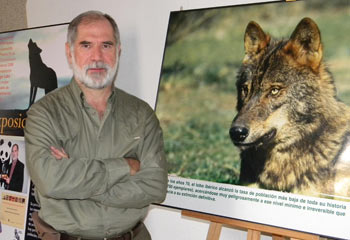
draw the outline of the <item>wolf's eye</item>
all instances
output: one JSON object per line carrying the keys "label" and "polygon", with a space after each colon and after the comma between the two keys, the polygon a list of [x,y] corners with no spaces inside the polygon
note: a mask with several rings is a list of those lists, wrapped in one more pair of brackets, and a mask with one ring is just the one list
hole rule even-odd
{"label": "wolf's eye", "polygon": [[273,88],[270,93],[271,93],[272,96],[275,96],[279,93],[280,89],[278,88]]}

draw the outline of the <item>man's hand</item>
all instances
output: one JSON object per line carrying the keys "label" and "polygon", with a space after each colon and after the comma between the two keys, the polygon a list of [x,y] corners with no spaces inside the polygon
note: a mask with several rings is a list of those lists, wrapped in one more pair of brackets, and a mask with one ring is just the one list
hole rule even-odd
{"label": "man's hand", "polygon": [[67,154],[63,148],[59,149],[56,148],[52,146],[49,148],[51,149],[51,153],[57,160],[61,160],[63,158],[69,158],[68,154]]}
{"label": "man's hand", "polygon": [[140,169],[140,161],[137,160],[132,158],[125,158],[125,159],[127,162],[130,168],[130,175],[132,175],[132,176],[136,174]]}
{"label": "man's hand", "polygon": [[7,174],[3,174],[2,173],[1,178],[6,181],[7,184],[9,184],[10,180],[9,176]]}

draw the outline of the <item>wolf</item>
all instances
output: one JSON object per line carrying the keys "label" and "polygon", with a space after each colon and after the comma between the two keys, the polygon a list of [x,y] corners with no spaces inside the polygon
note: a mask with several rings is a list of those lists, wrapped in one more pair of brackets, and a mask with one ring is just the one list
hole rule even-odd
{"label": "wolf", "polygon": [[323,47],[320,31],[316,23],[310,18],[304,18],[298,24],[289,39],[274,39],[259,26],[256,22],[252,21],[247,25],[244,37],[245,56],[237,77],[236,85],[237,89],[237,113],[232,122],[229,132],[232,143],[240,149],[241,167],[240,171],[239,184],[274,190],[290,192],[309,195],[344,196],[350,197],[350,108],[336,97],[336,88],[331,74],[323,60]]}
{"label": "wolf", "polygon": [[57,76],[55,71],[51,68],[46,66],[42,59],[40,55],[42,50],[31,38],[28,43],[29,55],[30,77],[30,91],[29,108],[35,101],[36,95],[38,87],[45,89],[45,95],[58,87]]}

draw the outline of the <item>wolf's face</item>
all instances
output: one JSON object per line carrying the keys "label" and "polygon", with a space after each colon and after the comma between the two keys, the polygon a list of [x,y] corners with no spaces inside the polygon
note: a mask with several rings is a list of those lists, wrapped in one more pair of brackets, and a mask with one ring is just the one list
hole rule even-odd
{"label": "wolf's face", "polygon": [[250,147],[271,146],[282,149],[296,143],[303,134],[307,134],[312,129],[322,127],[322,117],[318,112],[318,106],[323,101],[320,95],[320,91],[328,91],[327,95],[334,99],[334,84],[330,81],[320,84],[320,74],[328,74],[322,65],[322,46],[318,27],[311,19],[305,18],[297,26],[289,40],[277,41],[272,40],[269,35],[264,33],[260,26],[254,22],[249,23],[245,32],[244,43],[246,54],[236,82],[238,97],[237,106],[238,114],[234,119],[230,131],[230,136],[234,144],[242,149],[246,149]]}

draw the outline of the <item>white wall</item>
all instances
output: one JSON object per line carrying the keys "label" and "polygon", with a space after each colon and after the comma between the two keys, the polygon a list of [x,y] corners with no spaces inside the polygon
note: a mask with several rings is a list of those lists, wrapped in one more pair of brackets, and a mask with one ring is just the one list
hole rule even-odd
{"label": "white wall", "polygon": [[[27,15],[28,27],[34,27],[67,22],[80,13],[87,10],[99,10],[107,13],[114,17],[120,27],[122,46],[122,54],[119,73],[117,81],[117,85],[121,88],[147,101],[151,106],[155,106],[156,97],[166,36],[169,14],[173,11],[221,6],[262,2],[267,2],[267,0],[157,0],[104,0],[94,1],[90,0],[80,1],[62,0],[58,1],[50,0],[36,0],[27,2]],[[187,240],[205,239],[210,223],[194,219],[184,218],[180,215],[182,211],[158,206],[151,206],[148,216],[145,222],[151,233],[154,240]],[[221,240],[232,239],[246,239],[247,235],[246,232],[228,228],[223,228],[221,236]]]}

